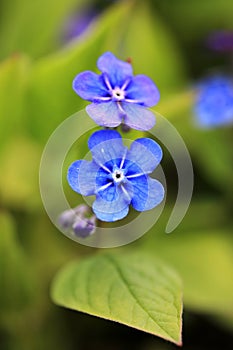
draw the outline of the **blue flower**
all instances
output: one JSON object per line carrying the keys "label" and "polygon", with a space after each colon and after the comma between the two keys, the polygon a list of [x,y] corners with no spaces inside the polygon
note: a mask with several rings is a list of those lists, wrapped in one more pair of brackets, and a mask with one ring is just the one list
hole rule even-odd
{"label": "blue flower", "polygon": [[67,42],[74,39],[79,37],[86,32],[86,31],[97,16],[98,15],[98,11],[94,6],[90,6],[85,9],[76,13],[69,18],[68,19],[64,26],[63,33],[63,38],[64,42]]}
{"label": "blue flower", "polygon": [[85,196],[96,195],[92,208],[98,219],[103,221],[112,222],[124,218],[128,213],[130,203],[136,211],[143,211],[152,209],[162,201],[164,197],[164,189],[161,183],[153,179],[148,176],[156,167],[160,163],[162,156],[162,151],[159,145],[154,141],[148,138],[142,138],[138,139],[132,143],[129,149],[123,145],[121,136],[117,131],[111,130],[103,130],[93,133],[89,139],[88,144],[92,154],[93,161],[79,160],[76,161],[69,167],[67,176],[69,184],[73,190]]}
{"label": "blue flower", "polygon": [[77,75],[73,82],[73,88],[80,97],[93,103],[87,106],[86,110],[89,115],[98,125],[108,127],[116,127],[122,123],[124,123],[131,128],[139,130],[149,130],[155,125],[155,118],[153,112],[144,107],[153,107],[159,101],[159,91],[151,79],[144,75],[139,75],[133,76],[132,66],[129,63],[119,60],[110,52],[106,52],[98,59],[97,66],[102,73],[101,76],[88,70]]}
{"label": "blue flower", "polygon": [[233,122],[233,81],[229,77],[221,76],[213,77],[206,80],[198,86],[197,99],[194,108],[195,113],[197,122],[200,126],[209,128],[218,126],[227,125]]}

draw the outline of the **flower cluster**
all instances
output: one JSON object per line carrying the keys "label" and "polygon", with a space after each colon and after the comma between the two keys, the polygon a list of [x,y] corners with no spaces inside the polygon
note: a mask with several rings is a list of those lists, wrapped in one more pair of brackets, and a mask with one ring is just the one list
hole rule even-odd
{"label": "flower cluster", "polygon": [[197,122],[200,126],[208,128],[226,125],[233,124],[233,80],[228,77],[222,76],[213,76],[203,81],[198,87],[197,97],[195,105],[194,110],[196,117]]}
{"label": "flower cluster", "polygon": [[[133,76],[131,64],[117,59],[112,53],[107,52],[98,59],[97,65],[102,74],[99,75],[90,71],[86,71],[77,75],[73,83],[74,90],[82,98],[91,102],[86,108],[88,115],[100,126],[108,127],[108,129],[94,132],[88,140],[88,145],[92,155],[92,161],[78,160],[72,163],[68,170],[67,180],[72,189],[84,196],[96,196],[92,208],[95,215],[100,221],[113,222],[124,218],[128,213],[130,204],[137,211],[141,212],[152,209],[164,199],[164,189],[161,183],[149,176],[159,164],[162,158],[162,151],[159,145],[153,140],[149,138],[140,138],[132,142],[128,149],[124,144],[121,136],[118,131],[110,129],[122,125],[124,130],[131,128],[139,130],[149,130],[155,125],[154,113],[147,108],[153,106],[159,101],[159,91],[151,79],[143,75]],[[85,230],[82,231],[82,220],[74,220],[72,214],[70,220],[69,213],[65,213],[61,218],[64,227],[67,216],[68,226],[72,226],[73,230],[81,236],[88,235],[93,232],[88,224],[84,224]]]}

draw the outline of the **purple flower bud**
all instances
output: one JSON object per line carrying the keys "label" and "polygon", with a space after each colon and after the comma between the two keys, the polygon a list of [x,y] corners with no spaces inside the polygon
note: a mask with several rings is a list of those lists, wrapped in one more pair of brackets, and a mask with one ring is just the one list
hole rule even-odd
{"label": "purple flower bud", "polygon": [[73,209],[76,214],[79,215],[85,215],[90,213],[90,209],[87,205],[83,204],[79,205]]}
{"label": "purple flower bud", "polygon": [[60,214],[59,218],[58,219],[59,226],[64,229],[68,229],[72,227],[75,222],[81,218],[84,218],[84,216],[90,214],[90,208],[86,205],[82,204],[72,209],[66,210]]}
{"label": "purple flower bud", "polygon": [[81,218],[81,217],[77,220],[74,223],[72,227],[72,228],[74,232],[78,237],[85,238],[91,235],[95,232],[96,226],[96,217],[95,215],[90,218]]}
{"label": "purple flower bud", "polygon": [[121,125],[121,131],[124,133],[126,133],[130,131],[131,129],[129,126],[123,123]]}
{"label": "purple flower bud", "polygon": [[71,210],[67,210],[61,213],[58,219],[59,226],[64,229],[66,229],[72,226],[72,225],[75,220],[76,215],[74,210],[72,208]]}

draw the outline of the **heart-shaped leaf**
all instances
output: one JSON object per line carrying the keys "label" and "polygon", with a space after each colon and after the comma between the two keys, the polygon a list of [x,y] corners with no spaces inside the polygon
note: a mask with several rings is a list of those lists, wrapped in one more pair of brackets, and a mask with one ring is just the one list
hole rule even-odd
{"label": "heart-shaped leaf", "polygon": [[134,252],[129,254],[103,254],[92,257],[80,262],[75,262],[65,267],[55,278],[52,288],[52,297],[55,303],[59,305],[121,323],[135,328],[161,337],[177,344],[181,344],[182,287],[179,277],[169,268],[161,262],[149,256]]}

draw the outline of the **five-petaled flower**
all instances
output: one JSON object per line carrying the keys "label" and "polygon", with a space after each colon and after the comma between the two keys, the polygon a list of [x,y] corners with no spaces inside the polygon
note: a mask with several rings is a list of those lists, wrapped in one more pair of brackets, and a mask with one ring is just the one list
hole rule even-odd
{"label": "five-petaled flower", "polygon": [[112,222],[124,218],[128,213],[130,203],[136,211],[143,211],[152,209],[162,201],[164,197],[164,188],[160,182],[148,176],[152,172],[160,162],[162,157],[162,151],[160,147],[154,140],[147,138],[141,138],[133,141],[129,149],[123,144],[121,136],[116,130],[101,130],[92,134],[88,141],[89,150],[91,150],[93,161],[79,160],[76,161],[69,167],[67,176],[69,184],[73,190],[85,196],[96,195],[92,208],[98,219],[103,221]]}
{"label": "five-petaled flower", "polygon": [[159,92],[156,86],[150,78],[144,75],[139,75],[133,76],[132,65],[118,59],[111,52],[106,52],[98,59],[97,66],[103,74],[99,75],[91,71],[86,71],[77,75],[73,82],[73,88],[78,95],[84,99],[93,102],[85,108],[88,114],[98,125],[106,127],[116,127],[122,123],[134,129],[141,130],[149,130],[155,125],[155,117],[152,111],[149,110],[145,107],[153,107],[159,100]]}
{"label": "five-petaled flower", "polygon": [[200,83],[198,87],[197,98],[194,108],[195,113],[197,122],[200,126],[208,128],[231,124],[233,123],[233,81],[230,77],[222,76],[214,76],[207,79]]}

